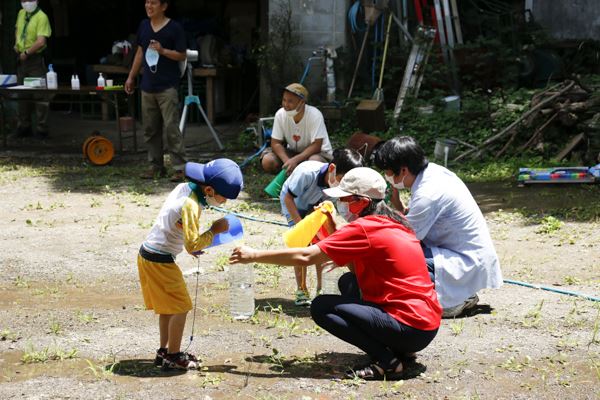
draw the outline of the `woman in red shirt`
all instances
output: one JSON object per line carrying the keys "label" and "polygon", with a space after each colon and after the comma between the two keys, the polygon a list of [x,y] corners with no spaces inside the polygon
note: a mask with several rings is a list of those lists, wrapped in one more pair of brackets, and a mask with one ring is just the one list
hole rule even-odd
{"label": "woman in red shirt", "polygon": [[338,199],[337,204],[338,211],[349,223],[325,239],[309,247],[278,250],[256,250],[246,247],[235,249],[230,259],[231,263],[247,263],[254,262],[301,266],[332,261],[337,265],[347,265],[351,271],[340,278],[338,283],[342,295],[322,295],[313,300],[310,313],[317,324],[337,337],[360,348],[371,357],[372,362],[365,366],[353,368],[348,375],[371,380],[388,380],[401,379],[404,366],[402,362],[410,354],[424,349],[436,336],[440,323],[442,310],[427,270],[424,255],[419,241],[403,216],[390,208],[384,201],[386,184],[382,176],[371,168],[355,168],[347,173],[337,187],[323,190],[327,196]]}

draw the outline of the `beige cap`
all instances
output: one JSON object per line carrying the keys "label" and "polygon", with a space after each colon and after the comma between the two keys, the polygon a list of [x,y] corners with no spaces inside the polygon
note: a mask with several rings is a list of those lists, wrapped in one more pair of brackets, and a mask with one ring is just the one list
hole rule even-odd
{"label": "beige cap", "polygon": [[332,198],[338,198],[353,195],[365,196],[377,200],[384,200],[387,186],[385,179],[376,171],[370,168],[363,167],[353,169],[346,173],[337,187],[322,190],[326,195]]}
{"label": "beige cap", "polygon": [[285,87],[284,90],[296,95],[302,99],[306,101],[307,101],[309,95],[308,91],[304,86],[299,83],[292,83]]}

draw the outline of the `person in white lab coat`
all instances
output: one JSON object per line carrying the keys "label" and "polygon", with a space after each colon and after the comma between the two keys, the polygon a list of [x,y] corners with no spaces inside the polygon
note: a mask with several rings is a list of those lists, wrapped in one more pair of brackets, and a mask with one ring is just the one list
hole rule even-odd
{"label": "person in white lab coat", "polygon": [[[499,261],[485,220],[477,204],[466,186],[454,173],[443,167],[428,161],[422,149],[413,137],[399,136],[388,141],[381,146],[375,157],[375,165],[385,172],[385,179],[393,186],[392,203],[397,209],[405,214],[416,234],[417,238],[421,240],[431,277],[435,285],[439,300],[444,310],[443,318],[453,318],[476,306],[479,300],[477,293],[482,288],[498,288],[503,284]],[[408,208],[403,204],[397,191],[407,188],[412,192]]]}

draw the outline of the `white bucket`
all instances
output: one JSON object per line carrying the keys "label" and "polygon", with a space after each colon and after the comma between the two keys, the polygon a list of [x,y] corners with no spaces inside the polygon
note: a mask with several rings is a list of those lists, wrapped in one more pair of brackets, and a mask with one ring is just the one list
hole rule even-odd
{"label": "white bucket", "polygon": [[448,96],[443,99],[445,103],[445,111],[452,112],[460,111],[461,102],[460,97],[461,96],[453,95],[452,96]]}
{"label": "white bucket", "polygon": [[434,157],[438,160],[443,160],[446,167],[447,167],[448,159],[454,156],[457,143],[455,140],[449,139],[441,138],[436,140],[434,151]]}

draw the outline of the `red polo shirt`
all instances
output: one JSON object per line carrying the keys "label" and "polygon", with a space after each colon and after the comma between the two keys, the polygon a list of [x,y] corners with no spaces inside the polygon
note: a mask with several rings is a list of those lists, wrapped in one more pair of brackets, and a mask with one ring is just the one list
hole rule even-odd
{"label": "red polo shirt", "polygon": [[364,300],[379,305],[388,313],[403,324],[422,330],[433,330],[438,328],[440,324],[442,309],[438,301],[434,286],[429,276],[420,242],[412,231],[392,219],[381,216],[368,216],[359,219],[342,228],[316,245],[338,265],[345,265],[353,261],[358,282]]}

